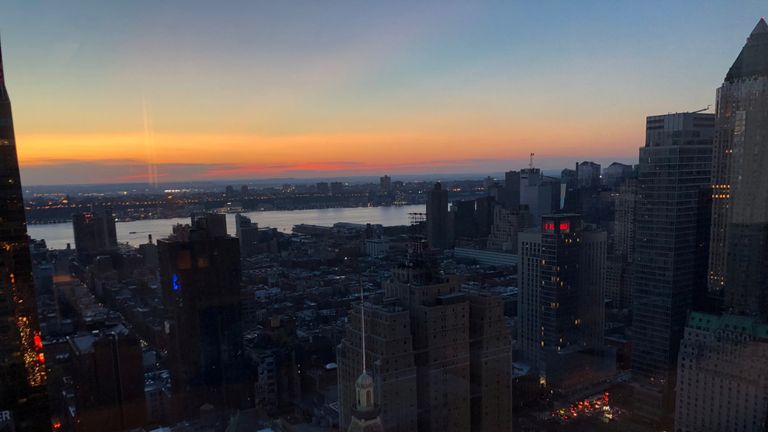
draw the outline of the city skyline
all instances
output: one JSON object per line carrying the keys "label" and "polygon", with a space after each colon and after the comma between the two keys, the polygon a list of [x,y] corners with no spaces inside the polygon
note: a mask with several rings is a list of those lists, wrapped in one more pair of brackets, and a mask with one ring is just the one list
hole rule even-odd
{"label": "city skyline", "polygon": [[[624,162],[631,161],[643,138],[642,117],[649,113],[694,111],[715,103],[712,88],[722,80],[722,65],[732,63],[744,39],[743,30],[766,10],[757,1],[719,2],[704,5],[682,2],[658,8],[652,4],[619,4],[605,9],[596,3],[540,6],[495,3],[487,7],[456,4],[414,6],[398,2],[384,7],[364,7],[343,2],[298,5],[239,3],[223,9],[197,2],[118,5],[73,8],[51,2],[10,7],[0,21],[5,51],[6,79],[12,84],[22,177],[24,184],[103,183],[365,175],[372,172],[393,174],[495,172],[526,166],[529,153],[536,152],[536,167],[555,169],[594,155]],[[690,31],[681,19],[700,24],[701,32]]]}

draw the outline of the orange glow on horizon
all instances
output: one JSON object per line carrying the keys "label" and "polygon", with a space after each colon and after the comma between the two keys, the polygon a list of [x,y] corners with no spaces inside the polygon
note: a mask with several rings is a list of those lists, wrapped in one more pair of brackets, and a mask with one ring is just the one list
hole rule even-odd
{"label": "orange glow on horizon", "polygon": [[[585,157],[590,154],[634,155],[640,138],[624,131],[596,134],[564,128],[539,129],[535,126],[526,129],[522,128],[498,133],[439,135],[395,133],[293,135],[201,134],[153,133],[153,153],[148,156],[143,133],[61,134],[18,134],[17,139],[20,164],[24,167],[49,166],[74,162],[154,164],[196,164],[212,166],[199,175],[204,178],[271,175],[287,172],[313,171],[320,172],[368,173],[372,170],[403,172],[435,171],[445,167],[456,167],[467,161],[490,161],[523,159],[534,149],[538,158],[557,157]],[[135,180],[146,179],[146,173],[135,173]]]}

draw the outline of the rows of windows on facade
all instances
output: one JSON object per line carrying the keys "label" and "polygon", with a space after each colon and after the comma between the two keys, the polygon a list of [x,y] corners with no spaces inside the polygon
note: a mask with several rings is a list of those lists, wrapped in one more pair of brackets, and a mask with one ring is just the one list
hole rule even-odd
{"label": "rows of windows on facade", "polygon": [[[234,217],[234,236],[229,234],[225,214],[197,213],[162,238],[136,247],[120,243],[112,210],[103,206],[73,215],[74,249],[48,249],[44,241],[28,239],[10,106],[0,63],[0,153],[0,430],[5,431],[458,431],[616,430],[645,431],[765,431],[768,426],[768,93],[768,25],[761,19],[716,92],[715,114],[699,111],[649,116],[637,166],[583,162],[555,177],[534,166],[506,173],[502,179],[487,178],[481,193],[473,199],[456,200],[450,184],[434,183],[427,192],[426,214],[414,213],[410,226],[337,224],[332,227],[300,225],[290,234],[261,226],[242,214]],[[394,182],[384,175],[379,189],[388,194]],[[323,185],[332,194],[341,185]]]}

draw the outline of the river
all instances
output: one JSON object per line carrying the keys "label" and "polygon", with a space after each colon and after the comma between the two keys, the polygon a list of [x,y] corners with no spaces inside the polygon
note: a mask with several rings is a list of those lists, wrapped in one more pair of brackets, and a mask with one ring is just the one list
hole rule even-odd
{"label": "river", "polygon": [[[409,225],[409,212],[425,212],[425,205],[408,205],[406,206],[342,208],[283,211],[258,211],[242,213],[263,227],[272,227],[289,234],[295,224],[311,224],[325,226],[330,226],[337,222],[380,224],[384,226]],[[169,235],[173,226],[182,223],[189,223],[189,218],[165,219],[142,220],[127,222],[117,222],[116,227],[118,242],[131,244],[135,246],[146,242],[150,233],[155,240]],[[48,247],[52,249],[63,249],[69,243],[74,247],[73,232],[71,223],[28,225],[28,233],[32,239],[45,239]],[[235,233],[234,214],[227,214],[228,231],[231,236]]]}

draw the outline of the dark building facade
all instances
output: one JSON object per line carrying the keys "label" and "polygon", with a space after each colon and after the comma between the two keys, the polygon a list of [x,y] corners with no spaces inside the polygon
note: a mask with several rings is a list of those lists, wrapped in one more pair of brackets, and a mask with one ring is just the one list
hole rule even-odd
{"label": "dark building facade", "polygon": [[17,429],[25,431],[50,430],[50,422],[45,395],[46,375],[42,342],[40,334],[24,205],[20,178],[10,100],[6,89],[3,71],[2,56],[0,52],[0,412],[7,411],[14,420]]}
{"label": "dark building facade", "polygon": [[165,326],[169,342],[168,351],[170,369],[174,392],[180,399],[182,413],[196,410],[204,403],[235,408],[242,407],[246,399],[246,384],[243,370],[244,352],[240,303],[241,289],[241,273],[238,240],[221,232],[217,215],[198,214],[193,217],[192,227],[178,226],[169,238],[158,241],[162,297],[168,314]]}
{"label": "dark building facade", "polygon": [[85,264],[89,264],[98,254],[111,252],[117,249],[116,224],[111,210],[107,208],[100,208],[92,211],[75,214],[72,217],[75,246],[79,261]]}
{"label": "dark building facade", "polygon": [[635,386],[635,412],[640,420],[656,427],[671,426],[674,401],[675,374],[677,355],[687,315],[695,306],[694,302],[704,297],[706,292],[706,263],[708,251],[712,141],[714,130],[714,115],[701,113],[681,113],[647,117],[646,142],[639,152],[638,195],[636,206],[635,246],[633,256],[633,289],[632,296],[634,341],[632,363]]}
{"label": "dark building facade", "polygon": [[432,190],[428,192],[426,209],[427,241],[429,247],[436,249],[444,249],[450,247],[451,240],[449,234],[448,211],[448,191],[443,189],[441,184],[437,182]]}
{"label": "dark building facade", "polygon": [[76,414],[71,420],[73,430],[80,432],[98,432],[108,430],[125,430],[144,426],[146,417],[146,403],[144,395],[144,376],[142,362],[142,348],[137,337],[121,327],[120,330],[94,334],[90,333],[76,336],[68,339],[73,380],[76,384],[75,389]]}
{"label": "dark building facade", "polygon": [[520,171],[509,171],[505,173],[505,177],[503,191],[500,201],[505,207],[511,210],[516,210],[520,205]]}

